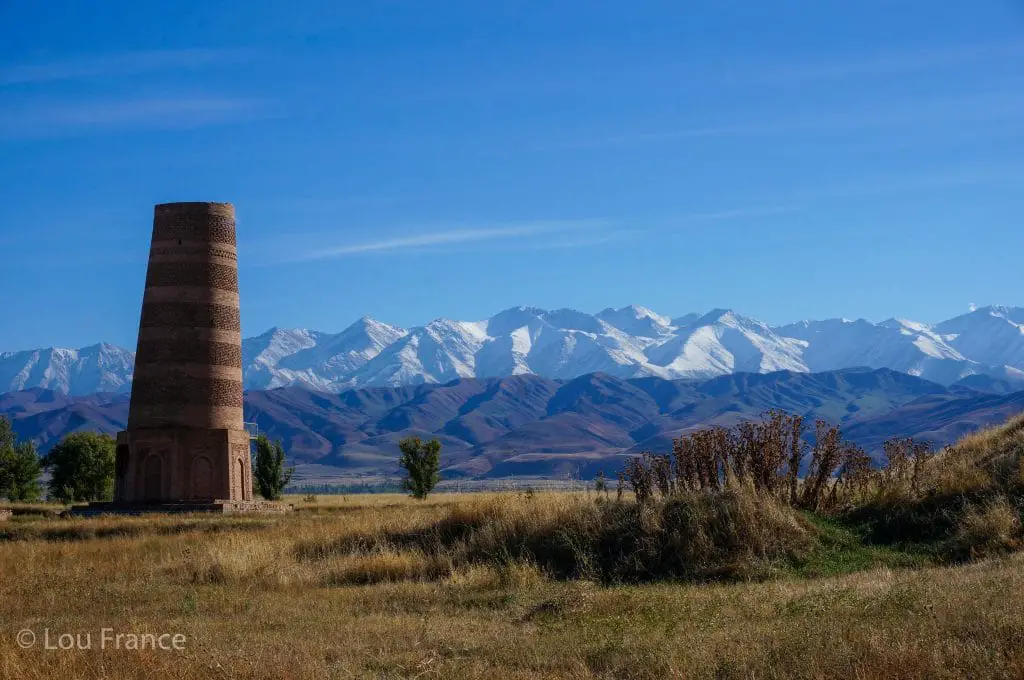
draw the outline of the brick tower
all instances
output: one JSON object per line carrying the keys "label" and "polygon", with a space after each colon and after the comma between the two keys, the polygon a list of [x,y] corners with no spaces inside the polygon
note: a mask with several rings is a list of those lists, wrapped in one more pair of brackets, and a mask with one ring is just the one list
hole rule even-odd
{"label": "brick tower", "polygon": [[248,434],[244,428],[241,344],[234,207],[226,203],[187,202],[156,205],[140,325],[127,431],[117,434],[115,504],[156,506],[181,505],[219,509],[242,506],[253,498]]}

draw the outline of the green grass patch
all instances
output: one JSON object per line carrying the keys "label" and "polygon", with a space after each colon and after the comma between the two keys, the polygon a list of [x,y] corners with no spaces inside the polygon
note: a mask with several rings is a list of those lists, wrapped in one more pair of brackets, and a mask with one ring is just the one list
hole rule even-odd
{"label": "green grass patch", "polygon": [[867,541],[866,528],[844,520],[805,512],[804,516],[819,532],[819,542],[793,570],[795,574],[804,577],[817,577],[847,574],[879,567],[898,568],[918,568],[939,563],[939,549],[933,544],[873,545]]}

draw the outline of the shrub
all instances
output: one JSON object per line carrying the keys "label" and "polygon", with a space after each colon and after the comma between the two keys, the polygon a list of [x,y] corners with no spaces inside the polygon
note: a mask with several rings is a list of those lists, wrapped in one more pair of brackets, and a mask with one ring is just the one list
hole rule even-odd
{"label": "shrub", "polygon": [[994,526],[999,515],[996,509],[1020,504],[1024,498],[1021,480],[1021,464],[1024,457],[1024,416],[1020,416],[1001,426],[980,430],[935,454],[928,445],[907,439],[892,439],[884,444],[885,459],[881,468],[868,474],[867,492],[857,495],[858,503],[846,509],[846,519],[862,524],[868,541],[879,543],[912,543],[942,541],[953,557],[962,558],[974,553],[995,552],[994,545],[1011,545],[999,539],[994,543],[978,538],[981,526]]}
{"label": "shrub", "polygon": [[795,507],[818,510],[836,506],[864,493],[870,474],[870,459],[862,449],[843,440],[839,428],[820,420],[815,423],[815,439],[807,466],[807,473],[801,483],[799,473],[807,457],[803,417],[770,410],[759,422],[743,422],[733,429],[715,428],[695,431],[674,439],[672,456],[646,453],[628,459],[620,478],[629,484],[639,503],[647,503],[657,495],[666,498],[679,491],[718,491],[738,485],[750,485],[759,492],[772,496]]}
{"label": "shrub", "polygon": [[607,583],[640,582],[667,579],[690,581],[757,578],[798,560],[815,542],[816,531],[788,506],[748,486],[739,486],[718,492],[685,492],[646,503],[593,503],[567,494],[540,494],[531,502],[517,495],[454,505],[443,519],[414,531],[374,533],[350,536],[334,544],[298,546],[299,558],[321,560],[336,556],[388,555],[410,550],[423,557],[424,570],[417,577],[435,579],[437,564],[447,564],[449,569],[482,564],[510,568],[516,565],[532,565],[554,577],[594,579]]}
{"label": "shrub", "polygon": [[878,486],[878,494],[882,500],[898,501],[920,497],[925,489],[925,468],[933,453],[930,444],[923,442],[917,442],[911,438],[893,438],[883,443],[885,462],[877,476]]}

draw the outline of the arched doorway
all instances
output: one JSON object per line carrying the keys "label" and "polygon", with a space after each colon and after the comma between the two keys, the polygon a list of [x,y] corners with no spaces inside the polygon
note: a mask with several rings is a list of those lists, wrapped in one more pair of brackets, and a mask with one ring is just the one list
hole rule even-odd
{"label": "arched doorway", "polygon": [[128,471],[130,452],[130,447],[126,444],[120,444],[116,446],[115,461],[115,474],[116,478],[119,482],[124,479]]}
{"label": "arched doorway", "polygon": [[239,500],[249,500],[249,494],[246,490],[246,485],[247,483],[245,466],[243,460],[239,459],[237,461],[237,484],[238,484],[235,498]]}
{"label": "arched doorway", "polygon": [[192,484],[192,497],[198,499],[211,499],[214,497],[213,484],[213,465],[209,458],[203,456],[199,456],[193,461],[191,478]]}
{"label": "arched doorway", "polygon": [[162,459],[159,455],[153,454],[146,458],[143,467],[143,480],[144,500],[151,502],[163,500],[163,490],[162,469],[163,463]]}

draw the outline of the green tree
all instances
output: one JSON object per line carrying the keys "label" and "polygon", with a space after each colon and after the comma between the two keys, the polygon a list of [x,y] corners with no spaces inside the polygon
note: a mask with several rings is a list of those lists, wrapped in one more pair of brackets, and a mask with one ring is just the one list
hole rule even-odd
{"label": "green tree", "polygon": [[42,469],[40,461],[32,442],[18,442],[10,423],[6,418],[0,417],[0,497],[5,497],[12,501],[24,502],[37,500],[41,494],[39,479]]}
{"label": "green tree", "polygon": [[426,498],[440,480],[439,474],[441,443],[436,439],[424,443],[417,437],[409,437],[398,442],[401,453],[399,461],[400,466],[406,470],[407,476],[403,483],[403,488],[416,498],[421,500]]}
{"label": "green tree", "polygon": [[11,473],[9,461],[13,454],[16,444],[16,437],[10,422],[5,418],[0,417],[0,497],[7,497],[11,487]]}
{"label": "green tree", "polygon": [[80,501],[96,501],[111,500],[113,493],[115,466],[115,440],[108,435],[94,432],[78,432],[66,436],[43,458],[43,466],[50,470],[51,476],[49,483],[50,496],[63,502]]}
{"label": "green tree", "polygon": [[285,468],[285,453],[280,440],[272,442],[264,435],[260,435],[257,439],[255,459],[253,463],[253,472],[254,490],[268,500],[279,500],[282,496],[284,490],[294,475],[294,467]]}
{"label": "green tree", "polygon": [[42,463],[33,444],[27,441],[18,443],[8,461],[9,477],[9,486],[6,494],[10,501],[29,502],[38,500],[41,496],[40,478],[42,471]]}

